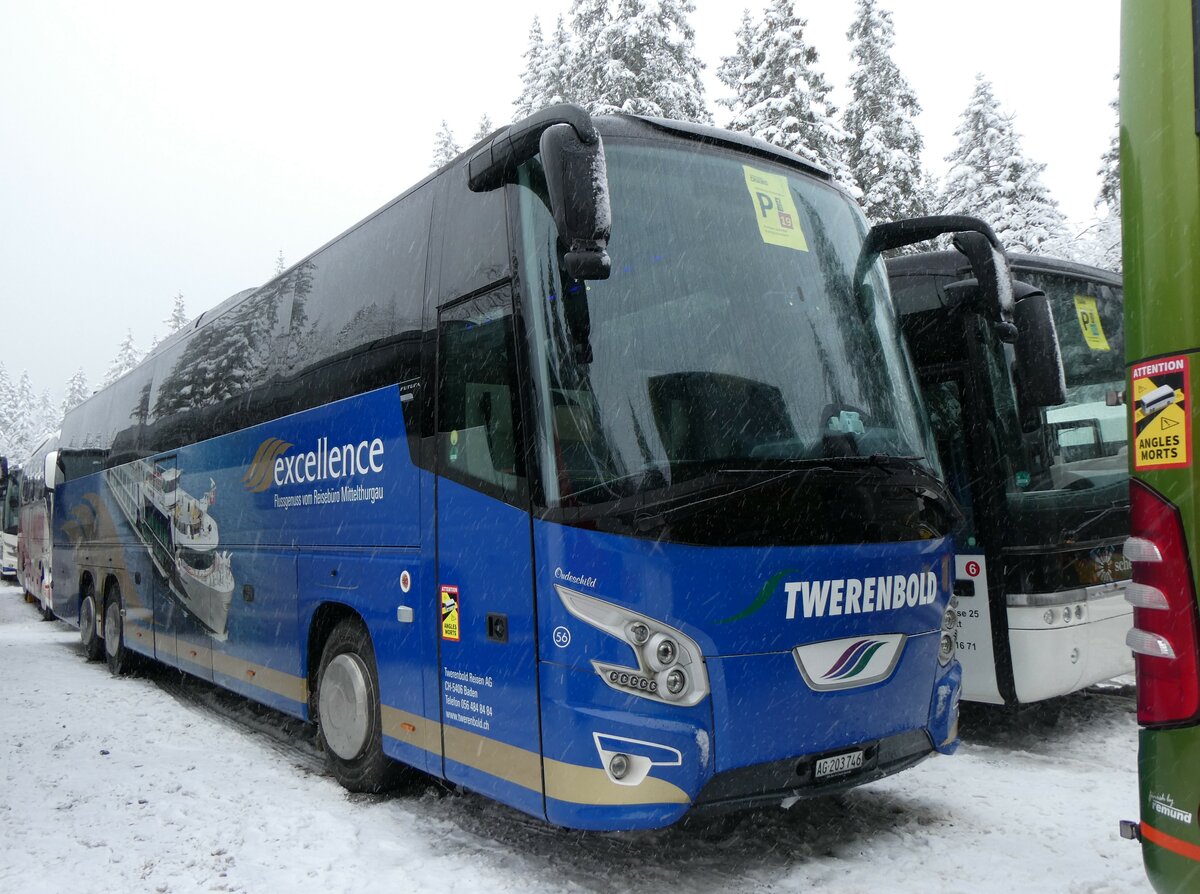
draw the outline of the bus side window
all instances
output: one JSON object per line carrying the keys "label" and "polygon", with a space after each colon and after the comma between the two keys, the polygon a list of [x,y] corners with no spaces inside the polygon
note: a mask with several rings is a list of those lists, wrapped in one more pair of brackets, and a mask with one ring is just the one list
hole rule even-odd
{"label": "bus side window", "polygon": [[526,494],[526,477],[519,435],[514,336],[510,286],[505,286],[443,310],[439,314],[438,377],[438,473],[512,502]]}

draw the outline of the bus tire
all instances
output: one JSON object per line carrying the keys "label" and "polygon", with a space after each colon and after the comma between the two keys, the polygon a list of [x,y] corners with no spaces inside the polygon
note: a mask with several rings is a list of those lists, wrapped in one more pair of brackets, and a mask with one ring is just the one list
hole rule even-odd
{"label": "bus tire", "polygon": [[100,660],[105,654],[105,646],[104,641],[97,630],[97,608],[94,588],[90,583],[85,586],[80,608],[80,636],[86,659],[91,662]]}
{"label": "bus tire", "polygon": [[118,676],[127,672],[131,662],[131,655],[124,642],[122,603],[119,585],[114,583],[109,589],[106,599],[103,629],[103,642],[105,656],[109,670],[113,675]]}
{"label": "bus tire", "polygon": [[349,791],[377,793],[393,786],[398,778],[398,767],[383,753],[381,711],[375,655],[369,634],[360,621],[354,619],[340,621],[331,633],[322,651],[316,695],[318,733],[330,770],[341,785]]}

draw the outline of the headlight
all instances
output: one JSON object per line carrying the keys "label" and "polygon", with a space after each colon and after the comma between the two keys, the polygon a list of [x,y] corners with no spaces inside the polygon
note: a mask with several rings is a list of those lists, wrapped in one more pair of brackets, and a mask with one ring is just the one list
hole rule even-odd
{"label": "headlight", "polygon": [[958,625],[958,619],[955,607],[957,603],[953,596],[943,616],[938,656],[939,664],[944,666],[954,657],[956,650],[956,642],[954,633]]}
{"label": "headlight", "polygon": [[632,667],[592,660],[594,669],[607,685],[624,693],[680,706],[692,706],[701,701],[710,691],[703,657],[698,645],[682,632],[646,616],[557,584],[555,588],[569,613],[580,620],[626,643],[633,651],[638,666]]}
{"label": "headlight", "polygon": [[954,655],[956,650],[955,642],[952,636],[948,633],[942,633],[940,641],[938,658],[940,664],[944,665],[948,663]]}

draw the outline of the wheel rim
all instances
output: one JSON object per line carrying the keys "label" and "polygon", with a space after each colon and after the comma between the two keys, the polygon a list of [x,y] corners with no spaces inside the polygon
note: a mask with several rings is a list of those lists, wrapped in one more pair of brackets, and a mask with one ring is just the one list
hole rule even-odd
{"label": "wheel rim", "polygon": [[108,604],[105,615],[105,634],[104,639],[106,652],[109,657],[116,658],[120,647],[121,629],[121,620],[119,604],[114,600]]}
{"label": "wheel rim", "polygon": [[80,633],[81,639],[84,645],[90,645],[95,637],[95,609],[94,600],[90,595],[84,599],[80,612]]}
{"label": "wheel rim", "polygon": [[360,754],[367,741],[370,729],[371,708],[367,669],[359,656],[349,653],[342,653],[329,662],[322,677],[318,702],[320,727],[325,741],[335,755],[344,760],[352,760]]}

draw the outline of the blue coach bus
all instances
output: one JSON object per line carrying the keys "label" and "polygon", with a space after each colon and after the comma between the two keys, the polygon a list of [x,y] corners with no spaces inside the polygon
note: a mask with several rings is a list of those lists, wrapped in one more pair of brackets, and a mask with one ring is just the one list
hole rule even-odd
{"label": "blue coach bus", "polygon": [[694,810],[732,808],[833,791],[886,775],[956,746],[960,670],[954,658],[950,529],[956,519],[894,317],[879,251],[951,230],[978,248],[978,279],[999,318],[1013,315],[1006,268],[986,225],[965,217],[872,227],[827,174],[768,144],[712,128],[636,117],[591,118],[576,106],[556,106],[499,131],[263,287],[237,294],[159,346],[140,366],[72,411],[63,425],[54,533],[55,612],[79,626],[87,652],[121,673],[137,655],[149,657],[316,723],[334,776],[350,790],[381,790],[407,764],[560,825],[589,829],[658,828]]}

